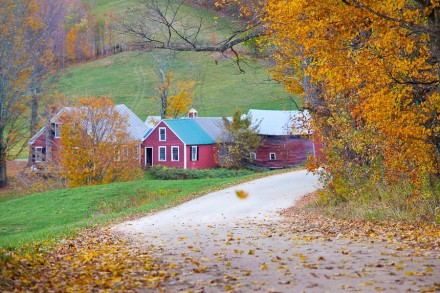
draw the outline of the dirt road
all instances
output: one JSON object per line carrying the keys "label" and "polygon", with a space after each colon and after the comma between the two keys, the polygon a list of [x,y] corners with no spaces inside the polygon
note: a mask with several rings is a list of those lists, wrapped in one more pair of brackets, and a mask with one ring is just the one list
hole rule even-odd
{"label": "dirt road", "polygon": [[[296,171],[257,180],[210,194],[179,206],[138,220],[122,223],[112,229],[132,238],[143,245],[154,248],[157,257],[168,263],[175,273],[162,286],[167,291],[220,292],[224,291],[243,292],[331,292],[354,291],[368,292],[383,291],[391,292],[440,290],[440,251],[418,251],[390,243],[360,238],[359,241],[337,235],[333,237],[325,237],[318,231],[305,230],[301,233],[301,227],[292,228],[292,222],[284,221],[279,213],[282,209],[287,208],[304,195],[315,190],[318,185],[317,178],[303,171]],[[235,194],[238,189],[249,193],[248,199],[241,200]]]}

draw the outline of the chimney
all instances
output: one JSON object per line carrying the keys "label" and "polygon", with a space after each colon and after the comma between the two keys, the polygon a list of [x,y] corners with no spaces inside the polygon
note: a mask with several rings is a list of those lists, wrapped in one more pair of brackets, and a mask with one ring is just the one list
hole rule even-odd
{"label": "chimney", "polygon": [[188,116],[188,118],[197,118],[197,111],[193,108],[192,107],[189,111]]}

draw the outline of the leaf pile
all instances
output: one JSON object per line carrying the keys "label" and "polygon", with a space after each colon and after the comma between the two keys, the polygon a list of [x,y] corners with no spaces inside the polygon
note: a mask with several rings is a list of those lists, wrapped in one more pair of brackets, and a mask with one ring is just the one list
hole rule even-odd
{"label": "leaf pile", "polygon": [[166,266],[158,260],[153,258],[149,252],[153,248],[140,247],[121,239],[107,231],[100,230],[86,231],[78,238],[67,240],[46,252],[43,246],[35,245],[32,250],[22,253],[11,251],[1,251],[0,256],[0,291],[5,292],[39,291],[82,292],[82,291],[115,290],[123,291],[129,289],[144,288],[160,288],[162,282],[175,273],[169,273]]}
{"label": "leaf pile", "polygon": [[341,219],[334,218],[308,212],[300,207],[306,201],[310,201],[310,196],[304,198],[302,202],[297,203],[294,207],[284,210],[282,214],[293,232],[312,234],[313,238],[330,239],[331,237],[346,238],[356,242],[362,241],[375,242],[380,242],[397,245],[401,248],[410,248],[416,251],[431,250],[440,251],[440,226],[424,224],[415,224],[392,222],[385,222],[375,223],[368,221]]}

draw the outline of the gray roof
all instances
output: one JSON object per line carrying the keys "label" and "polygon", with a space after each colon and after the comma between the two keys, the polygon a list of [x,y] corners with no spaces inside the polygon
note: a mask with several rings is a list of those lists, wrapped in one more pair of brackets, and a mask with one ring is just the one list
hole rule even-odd
{"label": "gray roof", "polygon": [[250,109],[247,115],[251,116],[254,125],[259,124],[258,130],[260,135],[299,135],[310,134],[313,132],[310,128],[310,115],[308,111],[302,111],[294,110],[290,111],[270,110],[264,110]]}
{"label": "gray roof", "polygon": [[148,116],[144,122],[145,124],[149,129],[154,128],[155,128],[158,123],[162,120],[161,117],[162,116]]}
{"label": "gray roof", "polygon": [[[137,140],[142,141],[144,136],[148,131],[149,129],[140,118],[133,113],[128,107],[123,104],[115,105],[115,108],[122,116],[127,117],[127,123],[128,121],[127,130],[129,136],[133,139]],[[62,114],[67,111],[71,111],[72,107],[64,107],[51,119],[51,123],[56,123]],[[45,127],[43,126],[28,142],[28,144],[33,144],[37,138],[41,136],[45,131]]]}
{"label": "gray roof", "polygon": [[199,117],[197,118],[193,118],[207,134],[215,140],[218,141],[222,141],[224,140],[225,132],[224,128],[223,119],[220,117]]}
{"label": "gray roof", "polygon": [[115,109],[122,115],[126,116],[128,122],[127,131],[131,138],[141,141],[149,129],[147,125],[145,125],[143,121],[129,109],[126,105],[122,104],[118,105],[116,105]]}

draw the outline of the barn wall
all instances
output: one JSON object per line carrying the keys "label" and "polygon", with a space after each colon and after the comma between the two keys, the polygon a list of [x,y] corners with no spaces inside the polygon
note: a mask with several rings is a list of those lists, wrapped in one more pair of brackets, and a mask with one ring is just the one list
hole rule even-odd
{"label": "barn wall", "polygon": [[[314,153],[314,149],[313,142],[308,138],[277,136],[266,136],[262,138],[262,144],[256,153],[256,160],[253,161],[254,164],[270,167],[286,167],[305,163],[309,155]],[[276,160],[272,161],[270,159],[270,153],[276,153]]]}
{"label": "barn wall", "polygon": [[217,156],[216,145],[198,145],[199,149],[199,160],[197,161],[191,161],[190,154],[190,152],[191,146],[187,146],[187,151],[188,159],[187,168],[190,169],[200,169],[215,168],[217,167],[216,156]]}
{"label": "barn wall", "polygon": [[[60,149],[60,138],[53,138],[52,143],[52,160],[55,162],[59,161],[60,157],[60,153],[59,155]],[[35,141],[31,146],[32,150],[33,151],[35,147],[42,147],[46,148],[46,133],[42,133]],[[34,160],[33,158],[33,162],[35,162]]]}

